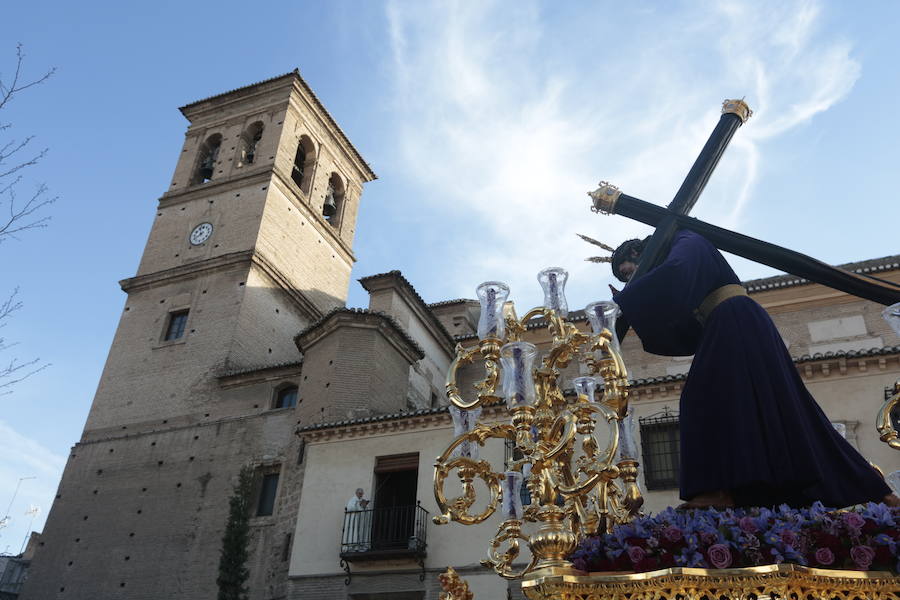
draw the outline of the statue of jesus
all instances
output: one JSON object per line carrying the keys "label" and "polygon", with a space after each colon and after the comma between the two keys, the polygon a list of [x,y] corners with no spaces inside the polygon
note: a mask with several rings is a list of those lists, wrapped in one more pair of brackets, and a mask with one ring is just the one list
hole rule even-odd
{"label": "statue of jesus", "polygon": [[668,356],[694,356],[680,399],[680,435],[681,453],[680,496],[685,502],[681,508],[790,505],[806,506],[817,500],[833,508],[871,501],[900,506],[900,501],[873,467],[840,436],[805,387],[781,337],[766,311],[747,295],[729,264],[713,245],[695,232],[677,231],[665,261],[635,281],[628,281],[641,259],[644,241],[630,240],[617,247],[612,258],[613,275],[629,284],[613,297],[649,353]]}

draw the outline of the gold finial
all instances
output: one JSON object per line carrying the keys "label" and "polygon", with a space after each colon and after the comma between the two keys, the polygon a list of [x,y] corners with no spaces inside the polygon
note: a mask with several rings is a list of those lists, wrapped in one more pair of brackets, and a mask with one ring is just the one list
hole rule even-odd
{"label": "gold finial", "polygon": [[440,595],[440,600],[473,600],[474,595],[469,589],[468,583],[460,577],[453,567],[448,567],[446,571],[438,576],[441,587],[443,591]]}
{"label": "gold finial", "polygon": [[591,211],[609,215],[613,214],[617,200],[621,194],[619,188],[605,181],[600,181],[598,189],[588,193],[594,202]]}
{"label": "gold finial", "polygon": [[742,99],[727,99],[723,101],[722,110],[722,114],[734,114],[740,118],[743,125],[752,116],[753,112],[747,103]]}

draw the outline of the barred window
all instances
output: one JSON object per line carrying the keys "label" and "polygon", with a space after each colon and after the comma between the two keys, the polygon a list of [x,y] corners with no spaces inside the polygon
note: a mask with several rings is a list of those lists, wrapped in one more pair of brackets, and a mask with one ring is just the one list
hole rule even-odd
{"label": "barred window", "polygon": [[675,488],[679,487],[680,447],[679,420],[677,415],[671,414],[667,411],[661,414],[639,419],[645,480],[648,490],[658,490]]}
{"label": "barred window", "polygon": [[164,341],[170,341],[179,339],[183,336],[186,325],[189,312],[188,310],[175,311],[177,312],[170,313],[169,320],[164,339]]}

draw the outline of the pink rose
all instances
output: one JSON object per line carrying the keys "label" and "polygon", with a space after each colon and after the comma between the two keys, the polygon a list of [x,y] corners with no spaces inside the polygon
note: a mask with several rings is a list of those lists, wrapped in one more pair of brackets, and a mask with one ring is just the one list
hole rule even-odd
{"label": "pink rose", "polygon": [[822,565],[831,565],[834,561],[835,557],[831,549],[826,547],[822,547],[817,549],[814,555],[816,562]]}
{"label": "pink rose", "polygon": [[796,532],[789,530],[784,530],[781,535],[782,543],[788,546],[796,546],[798,539]]}
{"label": "pink rose", "polygon": [[756,523],[753,518],[748,516],[743,516],[739,521],[739,527],[742,532],[750,534],[754,534],[758,532],[758,528]]}
{"label": "pink rose", "polygon": [[724,544],[714,544],[708,548],[708,558],[713,567],[719,569],[724,569],[730,566],[732,562],[732,555],[728,546]]}
{"label": "pink rose", "polygon": [[635,565],[645,558],[645,553],[643,549],[637,546],[629,546],[627,551],[630,559]]}
{"label": "pink rose", "polygon": [[675,542],[679,541],[682,537],[682,533],[680,529],[674,526],[668,526],[663,530],[662,534],[665,539],[671,542]]}
{"label": "pink rose", "polygon": [[844,522],[848,528],[859,531],[865,524],[865,519],[860,515],[854,512],[848,512],[843,514],[843,518]]}
{"label": "pink rose", "polygon": [[851,558],[860,570],[866,570],[870,567],[875,556],[875,552],[871,547],[864,545],[851,547],[850,554]]}

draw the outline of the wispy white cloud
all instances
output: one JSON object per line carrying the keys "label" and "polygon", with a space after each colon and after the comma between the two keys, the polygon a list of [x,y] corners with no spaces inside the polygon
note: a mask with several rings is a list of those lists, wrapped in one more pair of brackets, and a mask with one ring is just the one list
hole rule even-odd
{"label": "wispy white cloud", "polygon": [[580,230],[613,244],[638,234],[643,228],[621,219],[604,220],[589,213],[586,192],[600,179],[609,179],[632,194],[662,204],[671,198],[718,118],[718,102],[725,97],[744,96],[757,112],[750,124],[737,134],[699,206],[699,215],[727,227],[739,227],[744,209],[753,199],[764,144],[834,105],[850,91],[860,72],[848,42],[821,34],[819,3],[744,2],[735,0],[690,6],[677,12],[589,4],[578,16],[547,14],[552,5],[522,2],[389,3],[387,11],[391,41],[394,100],[401,118],[397,143],[407,173],[414,174],[430,209],[447,212],[439,224],[421,224],[439,230],[453,227],[455,260],[442,265],[443,282],[428,287],[443,296],[471,295],[471,288],[482,279],[505,278],[525,301],[538,300],[534,272],[554,263],[570,269],[575,304],[592,299],[608,271],[581,261],[591,250],[572,234]]}
{"label": "wispy white cloud", "polygon": [[[0,496],[0,518],[5,517],[8,508],[10,519],[7,527],[0,529],[0,552],[18,553],[31,525],[34,530],[41,530],[54,497],[65,463],[65,458],[49,450],[41,444],[17,431],[5,422],[0,420]],[[31,505],[41,507],[41,513],[32,521],[25,513]],[[27,478],[22,481],[16,494],[20,478]]]}

